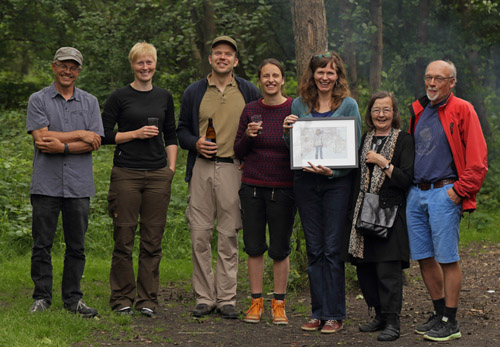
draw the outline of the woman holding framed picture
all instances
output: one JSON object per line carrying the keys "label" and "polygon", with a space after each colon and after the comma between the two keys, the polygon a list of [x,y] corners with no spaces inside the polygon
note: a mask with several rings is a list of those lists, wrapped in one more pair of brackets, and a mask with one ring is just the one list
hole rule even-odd
{"label": "woman holding framed picture", "polygon": [[[296,201],[304,232],[308,257],[308,273],[310,284],[312,318],[300,328],[306,331],[314,331],[319,330],[323,333],[334,333],[341,330],[346,316],[345,303],[345,287],[344,264],[340,257],[342,238],[346,223],[349,204],[352,192],[352,169],[334,169],[309,162],[309,165],[294,173],[294,190]],[[299,97],[292,103],[292,114],[286,117],[283,124],[285,141],[289,140],[288,134],[298,118],[356,117],[358,140],[361,133],[360,116],[358,106],[355,100],[351,98],[343,62],[338,54],[332,51],[311,57],[307,69],[302,78],[299,89]]]}

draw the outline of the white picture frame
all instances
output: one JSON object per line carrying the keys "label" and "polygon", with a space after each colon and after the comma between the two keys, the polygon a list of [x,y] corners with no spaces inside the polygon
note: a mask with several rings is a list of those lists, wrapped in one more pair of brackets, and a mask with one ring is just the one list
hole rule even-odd
{"label": "white picture frame", "polygon": [[333,117],[331,118],[301,118],[297,120],[290,131],[291,169],[298,170],[304,167],[312,167],[308,162],[316,166],[320,165],[334,169],[351,168],[358,168],[358,145],[357,118],[353,117]]}

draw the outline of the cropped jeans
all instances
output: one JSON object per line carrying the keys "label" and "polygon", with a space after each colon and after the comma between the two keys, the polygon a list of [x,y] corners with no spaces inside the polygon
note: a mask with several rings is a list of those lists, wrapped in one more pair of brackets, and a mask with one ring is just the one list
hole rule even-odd
{"label": "cropped jeans", "polygon": [[312,312],[312,318],[323,320],[342,320],[346,318],[345,299],[345,280],[344,263],[340,258],[343,231],[345,227],[352,188],[352,174],[337,178],[330,179],[326,176],[298,171],[294,178],[294,190],[296,201],[304,232],[308,257],[308,273],[310,285]]}

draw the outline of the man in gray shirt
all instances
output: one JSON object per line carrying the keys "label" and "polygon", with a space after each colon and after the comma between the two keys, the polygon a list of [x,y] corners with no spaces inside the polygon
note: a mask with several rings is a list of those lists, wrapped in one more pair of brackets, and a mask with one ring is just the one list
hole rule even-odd
{"label": "man in gray shirt", "polygon": [[83,57],[77,49],[70,47],[63,47],[56,51],[52,66],[55,78],[51,85],[31,95],[29,100],[26,119],[27,132],[33,136],[34,142],[33,172],[30,188],[32,210],[32,232],[33,240],[31,264],[31,275],[34,285],[32,312],[44,311],[49,308],[52,302],[52,275],[51,250],[57,226],[59,214],[61,213],[66,247],[62,283],[62,298],[65,309],[86,318],[97,316],[97,310],[88,306],[83,302],[80,281],[85,267],[84,236],[88,226],[89,206],[89,198],[95,194],[92,169],[92,151],[99,148],[104,135],[98,102],[94,96],[74,86],[82,68]]}

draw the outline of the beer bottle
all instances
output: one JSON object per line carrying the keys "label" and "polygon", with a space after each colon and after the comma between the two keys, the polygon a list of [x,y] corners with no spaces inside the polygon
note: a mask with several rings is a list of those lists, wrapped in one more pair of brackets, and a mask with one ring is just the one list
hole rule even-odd
{"label": "beer bottle", "polygon": [[209,118],[208,121],[208,125],[206,133],[206,141],[216,143],[216,132],[214,128],[212,118]]}

